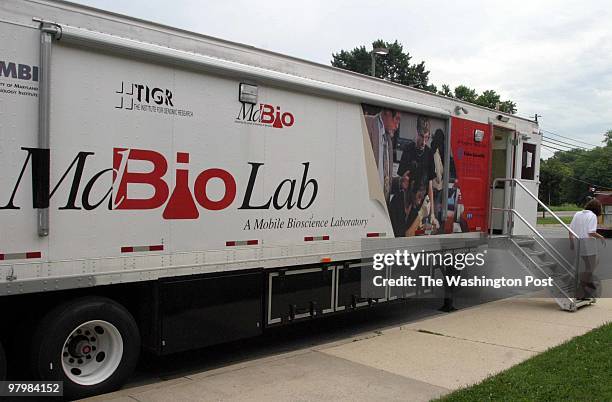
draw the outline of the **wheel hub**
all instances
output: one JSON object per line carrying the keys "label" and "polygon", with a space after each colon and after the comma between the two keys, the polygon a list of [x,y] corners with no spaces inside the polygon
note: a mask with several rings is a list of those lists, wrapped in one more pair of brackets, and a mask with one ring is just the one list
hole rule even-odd
{"label": "wheel hub", "polygon": [[69,341],[68,348],[68,352],[71,357],[76,358],[81,358],[91,353],[93,345],[88,338],[82,335],[78,335]]}
{"label": "wheel hub", "polygon": [[78,326],[67,338],[62,351],[62,367],[67,377],[76,383],[83,385],[92,385],[100,383],[112,375],[118,367],[123,355],[123,339],[115,326],[105,321],[91,321]]}

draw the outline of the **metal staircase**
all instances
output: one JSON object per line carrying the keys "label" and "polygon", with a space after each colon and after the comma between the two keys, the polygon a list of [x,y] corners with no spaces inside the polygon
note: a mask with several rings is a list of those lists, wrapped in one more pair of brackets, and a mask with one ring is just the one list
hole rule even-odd
{"label": "metal staircase", "polygon": [[[495,179],[493,183],[493,189],[498,182],[509,182],[511,194],[509,207],[495,208],[490,202],[489,215],[489,223],[495,210],[507,214],[508,233],[500,236],[494,236],[491,229],[489,236],[498,240],[505,240],[509,250],[521,263],[530,274],[540,279],[551,278],[553,286],[549,287],[551,295],[562,309],[568,311],[576,311],[578,308],[595,303],[595,298],[577,299],[577,290],[579,286],[580,261],[579,242],[575,241],[575,247],[573,251],[573,263],[566,258],[561,251],[550,242],[513,207],[517,188],[519,188],[532,198],[553,217],[558,221],[567,233],[567,239],[573,236],[576,240],[578,237],[563,221],[517,179]],[[514,235],[514,221],[516,217],[531,231],[530,235]]]}

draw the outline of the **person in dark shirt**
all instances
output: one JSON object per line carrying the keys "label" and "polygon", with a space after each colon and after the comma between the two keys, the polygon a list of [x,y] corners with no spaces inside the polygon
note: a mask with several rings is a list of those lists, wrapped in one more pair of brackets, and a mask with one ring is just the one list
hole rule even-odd
{"label": "person in dark shirt", "polygon": [[[432,151],[428,145],[431,133],[431,124],[429,118],[420,115],[417,119],[417,130],[416,141],[408,143],[402,153],[402,157],[398,169],[398,175],[402,176],[408,171],[410,171],[410,183],[408,191],[411,193],[411,210],[406,212],[405,235],[408,236],[414,235],[415,230],[422,224],[419,218],[424,219],[429,218],[431,224],[436,231],[439,227],[439,223],[435,215],[435,211],[433,207],[434,202],[433,185],[432,181],[436,178],[434,159]],[[428,196],[428,206],[424,212],[421,210],[426,199]]]}
{"label": "person in dark shirt", "polygon": [[[411,216],[413,210],[414,200],[413,195],[410,189],[410,173],[416,171],[416,164],[414,162],[406,166],[401,177],[402,179],[399,193],[394,195],[389,205],[389,213],[395,237],[402,237],[406,236],[408,217]],[[415,219],[412,216],[411,222]]]}

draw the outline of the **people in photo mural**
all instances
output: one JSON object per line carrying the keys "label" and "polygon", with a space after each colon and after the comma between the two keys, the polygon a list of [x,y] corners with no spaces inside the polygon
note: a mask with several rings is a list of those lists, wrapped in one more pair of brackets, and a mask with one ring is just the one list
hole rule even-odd
{"label": "people in photo mural", "polygon": [[[444,189],[445,133],[442,128],[438,128],[432,133],[432,120],[426,116],[419,116],[384,108],[377,108],[364,105],[365,120],[378,170],[395,237],[404,237],[442,233],[451,233],[455,231],[464,231],[461,222],[460,194],[451,158],[451,179],[449,183],[447,216],[444,216]],[[403,118],[406,125],[412,128],[399,126]],[[437,126],[444,127],[444,123],[436,120]],[[396,152],[401,154],[400,158],[395,158]]]}
{"label": "people in photo mural", "polygon": [[[398,194],[400,186],[400,178],[393,174],[394,137],[399,127],[401,117],[400,112],[387,109],[382,109],[379,113],[365,116],[366,123],[378,169],[380,179],[383,186],[383,191],[386,202],[389,203],[392,195]],[[407,182],[403,179],[403,186],[407,186]]]}

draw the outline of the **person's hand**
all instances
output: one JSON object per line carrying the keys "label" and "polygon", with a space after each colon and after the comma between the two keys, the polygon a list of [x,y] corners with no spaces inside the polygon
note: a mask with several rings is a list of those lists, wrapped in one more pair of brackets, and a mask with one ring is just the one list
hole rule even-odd
{"label": "person's hand", "polygon": [[400,181],[400,185],[401,189],[405,191],[406,190],[408,189],[410,180],[409,176],[409,172],[405,172],[404,175],[401,176]]}
{"label": "person's hand", "polygon": [[440,224],[439,222],[433,214],[430,217],[431,222],[435,230],[438,230],[440,228]]}

